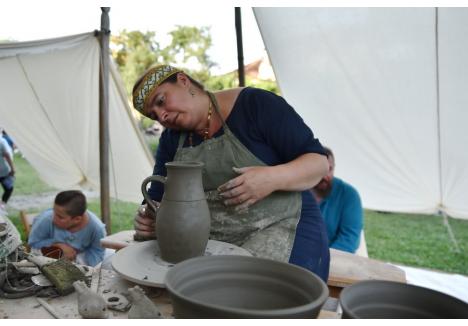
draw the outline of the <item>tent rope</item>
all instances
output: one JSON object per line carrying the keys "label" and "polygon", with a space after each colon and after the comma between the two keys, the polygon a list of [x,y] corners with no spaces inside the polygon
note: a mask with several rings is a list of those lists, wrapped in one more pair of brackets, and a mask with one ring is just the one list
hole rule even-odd
{"label": "tent rope", "polygon": [[443,211],[442,210],[443,222],[444,224],[447,229],[449,236],[454,246],[454,251],[457,253],[461,253],[460,248],[457,240],[449,223],[448,219],[448,215]]}
{"label": "tent rope", "polygon": [[[438,155],[439,193],[439,197],[440,203],[443,203],[443,197],[442,164],[443,164],[442,157],[441,141],[440,112],[440,90],[439,67],[439,43],[438,8],[435,8],[435,22],[434,26],[435,38],[435,51],[436,79],[436,87],[437,109],[437,139]],[[448,220],[448,215],[442,209],[443,222],[446,228],[450,238],[454,246],[454,250],[456,253],[460,253],[460,248]]]}
{"label": "tent rope", "polygon": [[441,120],[440,111],[440,86],[439,63],[439,36],[438,13],[438,8],[435,8],[434,26],[435,38],[435,60],[436,86],[436,103],[437,125],[437,146],[438,162],[439,200],[440,204],[444,202],[443,193],[443,166],[441,142],[441,128],[440,124]]}

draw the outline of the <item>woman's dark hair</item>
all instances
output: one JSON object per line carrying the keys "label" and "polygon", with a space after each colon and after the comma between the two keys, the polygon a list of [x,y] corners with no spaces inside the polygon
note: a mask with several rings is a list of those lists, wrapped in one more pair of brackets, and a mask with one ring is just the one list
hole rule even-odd
{"label": "woman's dark hair", "polygon": [[87,206],[86,198],[82,192],[77,190],[69,190],[58,193],[55,199],[54,204],[65,208],[65,211],[69,216],[74,217],[83,215],[86,210]]}

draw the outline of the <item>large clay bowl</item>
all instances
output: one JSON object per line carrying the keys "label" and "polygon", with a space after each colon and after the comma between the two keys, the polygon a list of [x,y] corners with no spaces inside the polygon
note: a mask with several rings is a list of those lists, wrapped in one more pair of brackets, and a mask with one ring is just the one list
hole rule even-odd
{"label": "large clay bowl", "polygon": [[166,277],[166,286],[171,296],[175,318],[316,318],[321,308],[328,296],[328,289],[325,283],[317,276],[309,271],[297,266],[266,259],[242,256],[207,256],[189,259],[174,266],[168,273]]}
{"label": "large clay bowl", "polygon": [[374,319],[379,318],[391,319],[402,318],[408,319],[413,318],[423,319],[432,318],[468,318],[468,304],[458,299],[443,293],[429,289],[413,285],[387,281],[370,280],[357,283],[345,288],[341,293],[339,301],[343,311],[342,318],[370,318]]}

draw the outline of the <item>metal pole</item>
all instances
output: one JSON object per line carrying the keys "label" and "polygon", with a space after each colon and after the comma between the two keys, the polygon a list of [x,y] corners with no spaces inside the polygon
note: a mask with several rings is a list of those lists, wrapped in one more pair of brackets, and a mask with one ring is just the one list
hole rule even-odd
{"label": "metal pole", "polygon": [[109,15],[110,7],[101,7],[101,28],[99,33],[101,54],[100,61],[100,81],[99,122],[100,170],[101,219],[106,226],[107,234],[111,234],[110,205],[109,176],[109,103],[108,99],[109,95],[108,89],[109,81],[109,48],[110,28]]}
{"label": "metal pole", "polygon": [[239,86],[244,88],[245,84],[245,71],[244,67],[243,48],[242,34],[241,15],[241,8],[239,7],[235,7],[235,23],[237,42],[238,64],[238,65]]}

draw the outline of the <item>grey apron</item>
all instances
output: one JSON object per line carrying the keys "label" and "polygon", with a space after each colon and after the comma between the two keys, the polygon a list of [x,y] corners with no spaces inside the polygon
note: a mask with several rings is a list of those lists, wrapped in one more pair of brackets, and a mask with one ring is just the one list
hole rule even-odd
{"label": "grey apron", "polygon": [[[288,262],[294,241],[296,229],[301,213],[302,201],[301,192],[276,191],[243,211],[236,212],[233,206],[225,206],[221,197],[216,188],[239,175],[233,171],[232,167],[267,166],[247,149],[237,138],[223,121],[224,134],[219,137],[206,140],[196,147],[182,147],[188,134],[183,132],[180,137],[177,151],[174,160],[179,161],[199,161],[204,163],[203,174],[203,184],[211,214],[211,231],[210,238],[216,240],[235,244],[249,251],[255,256]],[[219,115],[219,107],[214,95],[208,93],[217,112]]]}

